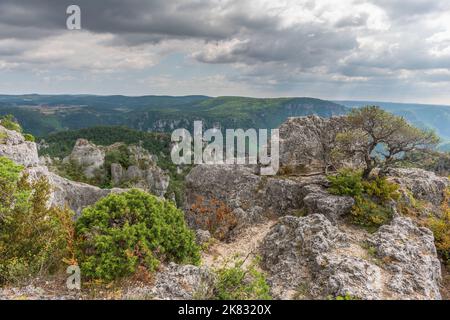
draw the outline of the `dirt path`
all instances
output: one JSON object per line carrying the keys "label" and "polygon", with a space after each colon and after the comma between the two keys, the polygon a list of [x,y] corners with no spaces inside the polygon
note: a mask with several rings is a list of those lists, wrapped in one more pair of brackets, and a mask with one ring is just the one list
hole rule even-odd
{"label": "dirt path", "polygon": [[247,256],[246,264],[250,263],[256,255],[258,246],[276,222],[276,220],[274,220],[245,229],[239,236],[239,237],[232,242],[228,243],[217,242],[211,245],[211,246],[202,256],[203,265],[210,267],[216,268],[221,266],[228,261],[231,261],[234,257],[238,256],[244,260]]}

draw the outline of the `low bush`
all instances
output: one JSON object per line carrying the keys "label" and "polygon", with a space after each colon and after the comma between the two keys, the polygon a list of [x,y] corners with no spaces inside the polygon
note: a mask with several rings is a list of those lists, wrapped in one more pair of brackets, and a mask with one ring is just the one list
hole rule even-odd
{"label": "low bush", "polygon": [[21,133],[23,132],[22,128],[18,122],[14,119],[14,116],[10,115],[6,115],[2,117],[0,117],[0,124],[5,128],[9,130],[15,131]]}
{"label": "low bush", "polygon": [[201,229],[208,230],[217,240],[227,240],[231,232],[237,225],[237,218],[231,209],[224,202],[217,199],[206,199],[201,196],[197,196],[195,201],[190,210],[194,218],[196,226],[197,226]]}
{"label": "low bush", "polygon": [[255,259],[249,266],[244,267],[244,260],[238,260],[234,261],[233,266],[229,267],[226,265],[216,271],[217,277],[217,281],[214,292],[217,300],[271,300],[270,288],[263,273],[257,270],[258,259]]}
{"label": "low bush", "polygon": [[50,187],[46,179],[41,179],[29,183],[27,175],[22,174],[23,167],[1,156],[0,163],[0,283],[14,283],[26,280],[30,277],[58,271],[63,265],[65,259],[70,258],[69,245],[70,240],[67,232],[72,220],[72,212],[55,208],[48,208],[47,204],[50,193]]}
{"label": "low bush", "polygon": [[349,196],[353,197],[358,196],[362,196],[364,189],[362,175],[362,171],[356,171],[349,169],[343,169],[336,175],[332,176],[328,176],[328,180],[330,181],[331,185],[329,191],[331,194],[345,196]]}
{"label": "low bush", "polygon": [[331,185],[328,191],[334,195],[347,196],[352,196],[355,200],[355,204],[352,209],[351,214],[351,219],[353,223],[365,227],[370,231],[374,231],[380,226],[392,220],[393,210],[389,202],[392,200],[398,200],[400,196],[397,185],[388,181],[385,177],[375,177],[368,180],[364,180],[360,171],[356,171],[349,169],[340,170],[337,175],[327,177]]}
{"label": "low bush", "polygon": [[162,200],[145,192],[137,190],[133,190],[120,194],[112,194],[102,199],[94,205],[83,210],[82,214],[76,224],[76,234],[78,245],[77,255],[83,275],[88,278],[110,281],[133,274],[139,269],[145,269],[151,272],[156,269],[161,261],[173,261],[179,263],[187,263],[198,264],[200,260],[200,249],[195,243],[195,235],[186,226],[183,213],[174,206],[171,202]]}
{"label": "low bush", "polygon": [[29,134],[25,134],[23,135],[25,140],[26,141],[31,142],[35,142],[35,137],[33,135]]}

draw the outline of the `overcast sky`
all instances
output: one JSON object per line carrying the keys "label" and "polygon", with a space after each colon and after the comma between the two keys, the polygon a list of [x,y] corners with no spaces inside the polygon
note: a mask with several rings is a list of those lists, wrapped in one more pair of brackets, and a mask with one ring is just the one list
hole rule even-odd
{"label": "overcast sky", "polygon": [[[293,96],[309,96],[327,99],[362,99],[369,100],[450,104],[450,0],[444,0],[155,0],[0,0],[0,93],[8,94],[25,93],[79,93],[141,95],[154,94],[183,95],[191,94],[220,95],[240,95],[260,97]],[[81,6],[82,31],[70,31],[66,29],[66,9],[71,3]]]}

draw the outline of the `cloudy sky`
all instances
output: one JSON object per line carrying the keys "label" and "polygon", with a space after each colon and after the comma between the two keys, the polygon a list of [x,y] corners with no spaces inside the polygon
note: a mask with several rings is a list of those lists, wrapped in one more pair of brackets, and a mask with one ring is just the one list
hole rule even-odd
{"label": "cloudy sky", "polygon": [[[156,94],[183,95],[191,94],[220,95],[240,95],[262,97],[291,96],[309,96],[328,99],[353,99],[450,104],[450,0],[172,0],[0,0],[0,93],[76,93],[137,95]],[[66,29],[66,9],[72,3],[81,7],[82,31],[70,31]]]}

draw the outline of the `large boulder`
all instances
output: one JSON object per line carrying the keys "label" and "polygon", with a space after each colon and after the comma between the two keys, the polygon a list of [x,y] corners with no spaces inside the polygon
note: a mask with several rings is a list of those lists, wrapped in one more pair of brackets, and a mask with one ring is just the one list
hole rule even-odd
{"label": "large boulder", "polygon": [[302,208],[302,195],[301,190],[304,183],[291,179],[283,179],[276,177],[258,176],[256,168],[247,166],[213,165],[200,165],[193,168],[186,178],[185,209],[187,219],[193,227],[203,227],[195,225],[195,217],[191,211],[192,207],[198,204],[199,199],[203,199],[207,203],[214,201],[219,201],[227,206],[237,218],[238,228],[261,222],[270,217],[282,216],[297,211]]}
{"label": "large boulder", "polygon": [[307,214],[314,214],[316,213],[325,215],[332,223],[337,223],[339,219],[349,213],[355,202],[352,197],[331,195],[322,185],[312,184],[302,188],[302,194],[304,195],[303,202]]}
{"label": "large boulder", "polygon": [[446,189],[450,186],[450,181],[448,178],[439,176],[432,172],[414,168],[409,169],[397,168],[388,170],[388,175],[390,180],[400,185],[402,192],[409,192],[413,195],[415,199],[422,200],[429,202],[435,206],[440,206],[444,199]]}
{"label": "large boulder", "polygon": [[162,169],[155,165],[140,167],[136,165],[133,165],[125,169],[120,164],[114,163],[111,166],[111,179],[113,186],[117,186],[126,185],[147,190],[156,195],[161,197],[164,196],[168,188],[170,181],[170,177]]}
{"label": "large boulder", "polygon": [[386,282],[387,287],[392,293],[392,297],[396,297],[412,299],[440,299],[439,283],[441,279],[441,270],[440,263],[437,257],[433,234],[429,229],[417,227],[411,219],[402,217],[398,217],[393,220],[391,224],[382,226],[368,241],[371,246],[376,249],[376,256],[384,262],[384,268],[390,271],[390,276]]}
{"label": "large boulder", "polygon": [[103,189],[90,185],[69,180],[49,171],[47,167],[43,166],[29,167],[26,171],[33,180],[43,177],[47,179],[51,185],[52,191],[49,205],[56,206],[61,208],[68,207],[74,211],[78,216],[84,208],[94,204],[101,199],[112,193],[119,193],[127,191],[127,189],[121,189],[117,188],[111,189]]}
{"label": "large boulder", "polygon": [[70,155],[63,160],[63,162],[76,164],[82,171],[85,177],[90,178],[104,178],[107,174],[105,169],[106,155],[110,152],[118,151],[123,152],[123,148],[125,148],[128,159],[131,165],[125,169],[120,163],[112,163],[110,173],[112,185],[118,188],[122,186],[139,188],[150,192],[160,197],[164,196],[168,188],[170,179],[167,173],[157,166],[157,157],[151,154],[145,149],[140,146],[126,146],[122,143],[117,143],[110,146],[98,146],[84,139],[78,139]]}
{"label": "large boulder", "polygon": [[[390,225],[383,227],[373,236],[365,232],[342,228],[332,224],[324,215],[316,214],[300,218],[289,216],[281,218],[262,242],[260,250],[264,269],[268,271],[275,298],[290,299],[300,295],[305,298],[326,299],[330,297],[345,296],[360,299],[441,299],[438,288],[440,277],[440,267],[432,237],[429,231],[415,226],[409,219],[397,218]],[[377,257],[372,257],[368,246],[376,247]]]}
{"label": "large boulder", "polygon": [[[281,172],[295,172],[299,173],[322,172],[331,165],[331,153],[334,148],[337,134],[345,130],[347,125],[345,120],[345,116],[340,116],[328,118],[323,118],[313,115],[309,116],[290,118],[280,126],[279,130],[280,136],[280,164]],[[361,162],[357,159],[350,159],[344,164],[349,165],[357,165]],[[345,163],[334,163],[335,167]]]}
{"label": "large boulder", "polygon": [[70,155],[63,160],[65,162],[70,162],[75,164],[83,170],[83,174],[88,178],[93,178],[100,173],[98,172],[103,168],[105,161],[105,152],[104,148],[99,147],[85,139],[78,139]]}
{"label": "large boulder", "polygon": [[0,157],[6,157],[12,160],[18,164],[28,167],[38,165],[39,161],[36,144],[32,142],[26,141],[22,134],[15,131],[9,130],[1,126],[0,127]]}
{"label": "large boulder", "polygon": [[154,286],[150,292],[155,299],[164,300],[184,300],[207,299],[213,297],[213,293],[215,281],[215,276],[213,272],[206,267],[200,267],[189,265],[178,265],[174,263],[170,263],[165,269],[157,273]]}

